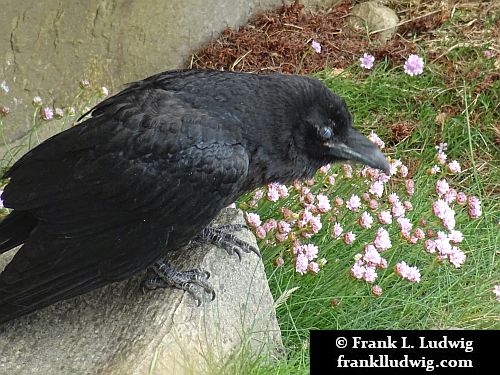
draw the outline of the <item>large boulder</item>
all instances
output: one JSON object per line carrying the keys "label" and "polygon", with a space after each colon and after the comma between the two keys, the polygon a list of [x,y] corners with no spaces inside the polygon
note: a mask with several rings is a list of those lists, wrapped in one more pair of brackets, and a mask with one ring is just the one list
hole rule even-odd
{"label": "large boulder", "polygon": [[[205,374],[209,368],[217,374],[217,366],[222,366],[229,356],[243,349],[248,353],[273,355],[281,346],[281,338],[262,262],[255,254],[243,254],[241,262],[221,249],[207,245],[195,248],[188,254],[172,255],[171,261],[180,269],[204,268],[212,274],[209,281],[216,290],[216,299],[197,307],[193,298],[185,292],[175,289],[164,289],[141,294],[139,286],[143,275],[99,289],[82,296],[58,303],[19,319],[0,325],[0,374],[19,375],[87,375],[91,374],[122,375],[164,374]],[[241,212],[234,209],[225,209],[214,224],[243,223]],[[238,237],[256,246],[255,237],[246,230],[237,232]],[[6,264],[13,254],[0,255],[0,270]]]}

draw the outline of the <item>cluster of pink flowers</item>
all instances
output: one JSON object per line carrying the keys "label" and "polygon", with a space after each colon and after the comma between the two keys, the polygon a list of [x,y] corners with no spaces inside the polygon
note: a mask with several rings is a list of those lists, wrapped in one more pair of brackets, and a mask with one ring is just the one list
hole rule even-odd
{"label": "cluster of pink flowers", "polygon": [[[470,218],[478,218],[481,214],[481,205],[478,198],[455,190],[451,178],[463,171],[457,160],[447,161],[447,144],[437,145],[435,172],[436,181],[431,196],[434,200],[429,208],[429,216],[425,219],[417,219],[411,200],[417,188],[408,167],[400,160],[391,159],[389,175],[369,167],[356,167],[346,164],[337,169],[327,165],[320,169],[315,179],[294,182],[289,188],[279,184],[269,184],[266,188],[257,190],[249,201],[250,208],[262,204],[280,204],[280,217],[263,222],[255,213],[247,213],[247,221],[258,237],[270,245],[280,243],[289,248],[294,261],[296,271],[300,274],[316,274],[324,263],[316,259],[321,251],[315,244],[306,243],[326,227],[332,239],[353,247],[363,247],[363,252],[356,255],[349,271],[353,278],[372,284],[379,278],[378,271],[389,267],[382,253],[394,247],[393,241],[420,245],[427,253],[432,254],[440,261],[446,261],[456,268],[461,267],[466,260],[466,254],[458,247],[465,236],[455,228],[457,215],[461,214],[465,205]],[[394,268],[395,274],[409,282],[419,282],[421,278],[420,271],[416,265],[409,265],[404,261],[398,261]],[[329,195],[332,185],[337,184],[339,174],[348,183],[350,194],[346,197]],[[380,147],[386,146],[373,131],[369,138]],[[372,293],[377,296],[382,295],[382,287],[373,284]],[[285,254],[275,260],[277,265],[283,265]],[[358,187],[358,192],[352,193],[352,187]]]}
{"label": "cluster of pink flowers", "polygon": [[[408,58],[404,64],[404,72],[411,76],[419,75],[423,73],[424,63],[423,58],[419,56],[414,54],[410,54]],[[359,58],[360,66],[365,69],[372,69],[374,65],[375,58],[372,54],[364,53],[362,57]]]}

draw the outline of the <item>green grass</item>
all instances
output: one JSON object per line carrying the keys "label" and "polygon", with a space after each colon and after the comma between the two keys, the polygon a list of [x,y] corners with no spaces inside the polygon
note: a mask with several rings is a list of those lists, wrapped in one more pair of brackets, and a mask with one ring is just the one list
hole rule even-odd
{"label": "green grass", "polygon": [[[444,329],[454,327],[469,329],[500,329],[500,305],[495,299],[491,288],[500,282],[499,253],[499,182],[498,147],[494,142],[495,128],[500,120],[498,104],[500,89],[499,80],[478,94],[474,92],[482,77],[493,70],[493,62],[481,58],[480,51],[453,50],[462,63],[467,62],[465,69],[476,69],[480,71],[478,80],[449,82],[444,71],[439,65],[426,66],[425,73],[419,77],[410,77],[404,74],[401,67],[392,68],[385,63],[379,63],[373,71],[367,74],[354,65],[337,77],[324,70],[316,75],[335,92],[345,98],[354,116],[355,125],[367,133],[374,129],[386,142],[388,155],[402,160],[412,171],[416,186],[416,192],[412,199],[414,210],[408,215],[415,224],[421,216],[429,220],[429,207],[433,199],[430,193],[436,180],[425,173],[433,163],[435,143],[448,142],[448,160],[457,159],[466,171],[450,179],[457,190],[480,196],[484,213],[479,219],[471,220],[463,213],[458,215],[456,228],[464,232],[465,240],[459,246],[468,256],[462,268],[456,269],[446,262],[441,265],[424,251],[422,243],[411,245],[401,242],[383,254],[389,260],[389,268],[379,274],[378,282],[384,290],[382,297],[374,297],[368,284],[353,279],[348,274],[354,255],[362,250],[362,239],[354,249],[332,239],[327,227],[310,240],[321,248],[319,257],[325,257],[329,261],[317,275],[300,275],[295,272],[288,246],[267,246],[264,242],[260,243],[271,290],[276,300],[287,291],[297,288],[276,311],[288,357],[280,363],[290,373],[306,373],[308,369],[308,339],[310,329]],[[423,276],[420,283],[410,283],[397,277],[390,266],[401,259],[419,266]],[[393,124],[407,122],[415,125],[415,130],[405,139],[395,139],[390,130]],[[265,203],[259,206],[262,210],[248,209],[260,213],[263,220],[272,217],[278,219],[279,202],[275,204]],[[337,184],[339,191],[329,191],[330,198],[339,195],[345,199],[350,196],[350,184],[344,181]],[[276,257],[285,254],[285,266],[277,268],[274,263]],[[436,117],[443,111],[449,112],[442,125],[436,124]],[[249,200],[248,196],[241,199],[242,207]],[[267,373],[281,373],[270,368]],[[283,205],[290,205],[290,201],[285,200]]]}

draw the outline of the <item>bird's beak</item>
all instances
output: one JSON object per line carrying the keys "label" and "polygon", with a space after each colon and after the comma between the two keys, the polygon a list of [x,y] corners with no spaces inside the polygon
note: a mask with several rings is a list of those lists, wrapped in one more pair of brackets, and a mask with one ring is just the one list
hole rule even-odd
{"label": "bird's beak", "polygon": [[325,144],[329,147],[332,155],[340,159],[362,163],[371,167],[379,169],[388,175],[389,175],[389,165],[385,157],[378,147],[366,137],[353,128],[350,128],[344,142],[333,140]]}

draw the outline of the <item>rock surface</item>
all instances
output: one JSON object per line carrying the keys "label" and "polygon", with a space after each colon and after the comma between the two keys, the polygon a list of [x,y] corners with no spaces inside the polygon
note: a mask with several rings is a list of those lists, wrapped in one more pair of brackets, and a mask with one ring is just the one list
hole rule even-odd
{"label": "rock surface", "polygon": [[368,32],[383,30],[375,34],[376,39],[381,43],[385,43],[391,39],[395,34],[397,30],[397,26],[399,19],[396,13],[390,8],[381,4],[376,1],[367,1],[354,6],[351,12],[351,15],[348,20],[351,29],[358,33],[365,34]]}
{"label": "rock surface", "polygon": [[[265,353],[271,355],[281,348],[281,336],[275,316],[272,297],[270,293],[262,262],[255,254],[243,254],[241,264],[235,256],[230,256],[224,250],[207,245],[195,248],[188,259],[173,256],[171,261],[179,269],[203,268],[211,272],[209,281],[216,290],[217,295],[215,300],[198,307],[191,296],[177,289],[164,289],[143,294],[138,290],[142,275],[48,307],[32,314],[7,323],[0,326],[0,374],[19,375],[88,375],[92,374],[121,375],[158,374],[203,374],[218,367],[243,344],[255,353]],[[226,208],[216,220],[216,224],[243,223],[241,211]],[[255,238],[249,231],[238,231],[238,237],[256,246]],[[12,254],[0,255],[0,270]]]}

